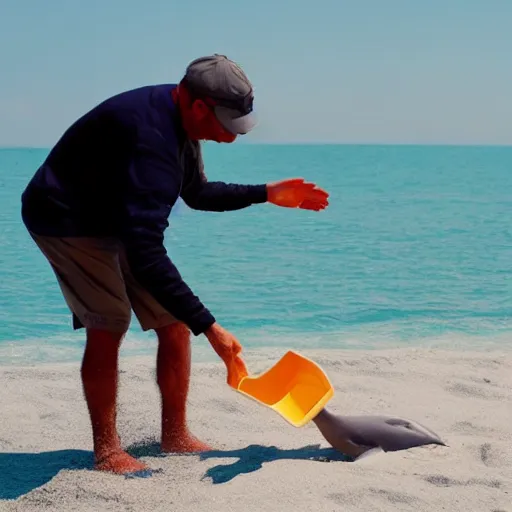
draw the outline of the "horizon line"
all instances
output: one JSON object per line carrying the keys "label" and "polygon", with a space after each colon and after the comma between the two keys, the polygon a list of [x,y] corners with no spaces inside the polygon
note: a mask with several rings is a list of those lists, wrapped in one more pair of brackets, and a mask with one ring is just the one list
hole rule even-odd
{"label": "horizon line", "polygon": [[[285,142],[281,141],[240,141],[235,144],[246,146],[338,146],[377,147],[451,147],[508,148],[512,147],[512,143],[466,143],[444,142],[337,142],[327,141],[323,142],[319,141],[289,141]],[[50,150],[54,146],[22,145],[0,145],[0,150],[21,150],[25,149],[34,150]]]}

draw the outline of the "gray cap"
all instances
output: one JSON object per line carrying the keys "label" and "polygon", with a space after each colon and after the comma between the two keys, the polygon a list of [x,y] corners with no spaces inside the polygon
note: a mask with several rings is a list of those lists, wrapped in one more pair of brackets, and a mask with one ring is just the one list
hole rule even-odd
{"label": "gray cap", "polygon": [[222,55],[215,54],[196,59],[188,65],[183,81],[193,96],[197,98],[209,98],[215,102],[214,110],[218,119],[225,129],[234,134],[245,134],[254,128],[256,121],[252,113],[254,96],[252,84],[239,66],[233,61]]}

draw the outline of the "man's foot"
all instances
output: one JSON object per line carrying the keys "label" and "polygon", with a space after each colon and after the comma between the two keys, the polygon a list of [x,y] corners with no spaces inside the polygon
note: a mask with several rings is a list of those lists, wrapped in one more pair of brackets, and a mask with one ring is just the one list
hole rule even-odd
{"label": "man's foot", "polygon": [[123,474],[132,473],[149,469],[149,467],[131,456],[127,453],[121,450],[119,450],[98,460],[95,465],[96,470],[112,472],[118,474]]}
{"label": "man's foot", "polygon": [[192,453],[210,451],[213,449],[208,445],[199,440],[190,433],[183,433],[181,434],[175,434],[168,436],[163,436],[161,446],[162,451],[166,453]]}

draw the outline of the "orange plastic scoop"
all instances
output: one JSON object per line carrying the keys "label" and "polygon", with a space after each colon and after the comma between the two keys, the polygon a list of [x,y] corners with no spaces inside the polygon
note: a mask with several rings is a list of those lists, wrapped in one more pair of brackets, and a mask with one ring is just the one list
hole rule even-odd
{"label": "orange plastic scoop", "polygon": [[232,386],[239,392],[274,410],[295,427],[300,427],[306,424],[322,410],[334,394],[333,388],[329,380],[321,368],[311,360],[293,351],[288,351],[276,364],[262,374],[255,376],[245,376],[240,379],[237,386]]}

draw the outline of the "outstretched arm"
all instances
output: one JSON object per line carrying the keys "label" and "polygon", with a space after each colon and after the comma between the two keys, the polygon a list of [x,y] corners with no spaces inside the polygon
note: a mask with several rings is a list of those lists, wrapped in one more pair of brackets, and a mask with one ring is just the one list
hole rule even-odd
{"label": "outstretched arm", "polygon": [[181,158],[184,171],[184,178],[180,194],[185,203],[191,208],[197,210],[221,212],[239,210],[255,204],[267,202],[267,189],[265,184],[255,185],[244,185],[219,182],[211,182],[207,180],[204,170],[201,145],[197,142],[188,140],[185,144]]}
{"label": "outstretched arm", "polygon": [[202,165],[202,161],[197,164],[187,168],[186,170],[184,183],[181,192],[181,196],[185,203],[191,208],[197,210],[222,212],[223,211],[232,211],[242,209],[250,206],[254,204],[259,204],[267,202],[267,188],[265,184],[257,185],[252,185],[230,184],[222,182],[209,182],[206,177]]}
{"label": "outstretched arm", "polygon": [[297,208],[319,211],[325,209],[328,205],[328,194],[314,184],[305,182],[302,178],[289,179],[274,183],[263,185],[246,185],[228,184],[221,182],[208,182],[205,177],[194,186],[181,191],[181,196],[189,207],[197,210],[212,211],[231,211],[245,208],[251,205],[268,202],[280,207]]}
{"label": "outstretched arm", "polygon": [[195,148],[191,146],[187,150],[196,154],[188,153],[185,162],[185,178],[180,195],[187,205],[195,210],[214,211],[230,211],[242,209],[252,205],[268,202],[283,207],[307,209],[317,211],[325,209],[328,205],[328,193],[312,183],[308,183],[300,178],[289,179],[270,184],[250,185],[244,185],[219,182],[209,182],[205,176],[200,147]]}
{"label": "outstretched arm", "polygon": [[250,185],[230,184],[222,182],[209,182],[205,181],[188,188],[181,193],[181,197],[189,207],[197,210],[222,212],[223,211],[232,211],[242,209],[250,206],[254,204],[259,204],[267,202],[267,192],[266,185]]}

